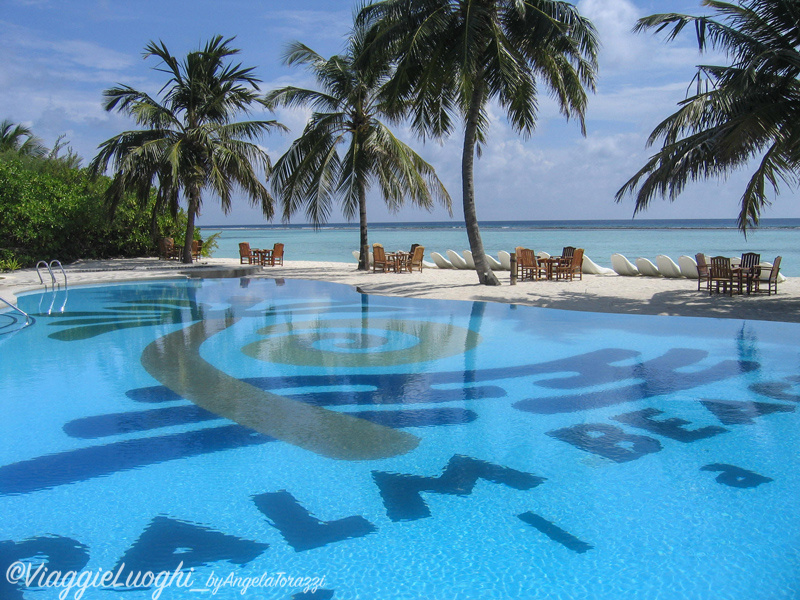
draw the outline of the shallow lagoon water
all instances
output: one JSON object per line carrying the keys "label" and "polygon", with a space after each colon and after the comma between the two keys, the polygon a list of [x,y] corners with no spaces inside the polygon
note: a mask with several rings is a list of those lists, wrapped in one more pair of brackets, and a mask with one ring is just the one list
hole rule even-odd
{"label": "shallow lagoon water", "polygon": [[[654,262],[657,254],[666,254],[676,261],[680,255],[695,256],[699,251],[711,256],[739,256],[745,252],[759,252],[763,261],[773,261],[776,256],[782,255],[781,272],[788,277],[800,275],[800,250],[796,250],[800,219],[763,219],[761,228],[751,230],[745,239],[732,220],[635,220],[626,221],[585,221],[489,222],[480,225],[485,252],[496,256],[499,251],[513,252],[515,247],[522,246],[556,255],[566,246],[582,247],[594,262],[605,267],[611,267],[610,255],[620,252],[634,262],[637,257],[645,257]],[[316,230],[309,226],[285,225],[271,225],[259,227],[203,227],[202,236],[219,232],[218,248],[214,256],[224,258],[238,258],[238,242],[247,241],[254,248],[271,248],[275,242],[285,243],[286,260],[352,262],[352,250],[358,250],[359,232],[355,225],[332,225]],[[426,247],[426,260],[431,261],[430,253],[435,251],[444,255],[448,248],[460,252],[470,247],[463,224],[453,223],[370,223],[369,243],[382,243],[387,250],[408,250],[413,242]]]}
{"label": "shallow lagoon water", "polygon": [[[3,571],[16,560],[77,571],[172,572],[180,563],[192,586],[165,588],[161,597],[182,600],[210,595],[216,578],[235,575],[214,597],[288,599],[485,598],[682,600],[686,598],[789,600],[800,591],[798,413],[797,324],[579,313],[507,305],[362,296],[350,288],[322,282],[236,279],[161,282],[70,288],[64,311],[47,314],[49,295],[22,295],[20,308],[37,314],[35,325],[0,337],[0,391],[4,417],[0,424],[0,552]],[[1,585],[0,598],[56,598],[62,589]],[[114,590],[89,589],[85,598],[116,598]],[[262,582],[242,595],[234,577]],[[156,588],[127,591],[126,598],[151,598]]]}

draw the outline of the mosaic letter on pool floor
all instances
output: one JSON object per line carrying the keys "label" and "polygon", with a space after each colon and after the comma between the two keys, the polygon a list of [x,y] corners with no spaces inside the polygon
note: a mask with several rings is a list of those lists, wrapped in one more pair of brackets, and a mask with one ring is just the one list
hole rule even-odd
{"label": "mosaic letter on pool floor", "polygon": [[278,492],[261,494],[253,498],[257,507],[267,518],[272,526],[279,530],[286,541],[297,552],[305,551],[348,539],[362,537],[376,531],[375,526],[364,518],[358,515],[327,522],[316,519],[287,491],[283,490]]}
{"label": "mosaic letter on pool floor", "polygon": [[719,426],[708,426],[693,430],[688,430],[683,427],[691,422],[678,418],[671,418],[660,420],[651,418],[663,414],[660,410],[649,408],[612,417],[616,421],[682,442],[688,443],[715,436],[729,431]]}
{"label": "mosaic letter on pool floor", "polygon": [[113,570],[117,571],[124,562],[125,569],[119,581],[123,581],[131,573],[134,577],[137,573],[169,571],[174,571],[182,561],[184,570],[221,561],[227,561],[240,566],[246,564],[259,556],[267,549],[268,545],[225,534],[194,524],[159,516],[155,518],[137,540],[125,553]]}
{"label": "mosaic letter on pool floor", "polygon": [[582,450],[599,455],[619,463],[635,460],[651,453],[660,451],[662,447],[658,440],[645,436],[629,434],[616,426],[604,424],[578,424],[573,426],[548,432],[547,435],[568,443]]}
{"label": "mosaic letter on pool floor", "polygon": [[721,472],[715,479],[718,483],[732,487],[743,488],[752,488],[774,480],[759,474],[733,465],[716,463],[704,466],[700,470],[704,471]]}
{"label": "mosaic letter on pool floor", "polygon": [[430,510],[419,492],[427,492],[456,495],[470,495],[478,479],[482,479],[499,484],[503,484],[518,490],[529,490],[543,483],[546,479],[534,475],[465,456],[455,455],[449,462],[441,476],[431,477],[373,471],[373,477],[379,489],[387,511],[387,516],[393,521],[415,520],[431,516]]}
{"label": "mosaic letter on pool floor", "polygon": [[[41,536],[18,542],[8,540],[0,542],[0,596],[4,600],[24,600],[23,587],[10,583],[6,576],[6,570],[17,561],[31,562],[31,575],[35,574],[37,569],[41,564],[42,583],[46,582],[48,575],[55,571],[63,573],[70,571],[78,572],[85,567],[89,560],[89,554],[86,546],[70,538],[59,536]],[[37,588],[40,581],[40,577],[32,577],[33,581],[28,588]],[[47,557],[43,562],[42,557]]]}
{"label": "mosaic letter on pool floor", "polygon": [[581,411],[636,401],[689,389],[740,375],[760,367],[757,362],[726,360],[700,371],[682,372],[678,370],[698,363],[708,355],[706,351],[687,349],[672,349],[660,357],[630,366],[616,366],[610,363],[611,354],[605,361],[601,353],[596,354],[598,362],[590,367],[581,363],[565,371],[578,371],[577,376],[540,381],[535,385],[559,389],[566,389],[616,381],[637,380],[635,384],[617,388],[574,395],[529,398],[518,402],[513,406],[520,410],[537,414],[552,414]]}
{"label": "mosaic letter on pool floor", "polygon": [[272,442],[274,438],[260,434],[239,425],[228,425],[219,427],[168,435],[123,441],[56,453],[14,463],[0,467],[0,494],[20,494],[76,482],[165,461]]}
{"label": "mosaic letter on pool floor", "polygon": [[778,412],[794,412],[794,406],[771,403],[734,401],[726,400],[701,400],[701,404],[718,418],[724,425],[755,424],[754,418]]}
{"label": "mosaic letter on pool floor", "polygon": [[524,522],[534,527],[552,540],[577,553],[583,553],[595,547],[581,540],[547,520],[540,516],[531,512],[526,512],[517,516]]}

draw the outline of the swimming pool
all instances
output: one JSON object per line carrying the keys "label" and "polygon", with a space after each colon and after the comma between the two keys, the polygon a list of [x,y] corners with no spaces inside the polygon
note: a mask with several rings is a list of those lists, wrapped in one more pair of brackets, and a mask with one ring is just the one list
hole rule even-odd
{"label": "swimming pool", "polygon": [[598,600],[791,599],[800,594],[800,417],[798,324],[582,313],[497,304],[361,296],[348,287],[320,282],[256,279],[168,281],[74,288],[65,296],[33,294],[20,297],[20,307],[38,318],[34,326],[0,337],[0,569],[0,598],[58,597],[117,598],[111,584],[131,583],[125,598],[383,599],[594,599]]}

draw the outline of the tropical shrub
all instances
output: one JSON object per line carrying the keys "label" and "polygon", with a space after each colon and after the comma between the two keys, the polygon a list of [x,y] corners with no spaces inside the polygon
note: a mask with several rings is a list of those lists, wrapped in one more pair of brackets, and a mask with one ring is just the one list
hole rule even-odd
{"label": "tropical shrub", "polygon": [[[132,197],[120,203],[113,222],[110,218],[103,196],[111,180],[104,177],[93,179],[85,171],[47,163],[47,159],[19,158],[3,154],[0,158],[0,256],[6,262],[12,259],[22,266],[32,266],[39,260],[58,259],[65,263],[81,258],[97,258],[143,256],[155,254],[156,249],[150,225],[151,207],[140,207]],[[166,227],[173,221],[169,215],[159,216],[159,227]]]}

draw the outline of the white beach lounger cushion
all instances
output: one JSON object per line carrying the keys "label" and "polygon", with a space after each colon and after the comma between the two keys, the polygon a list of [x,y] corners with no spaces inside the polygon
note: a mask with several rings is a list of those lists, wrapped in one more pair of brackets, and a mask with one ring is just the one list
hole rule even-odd
{"label": "white beach lounger cushion", "polygon": [[626,276],[634,276],[639,275],[639,271],[625,256],[617,253],[611,255],[611,261],[613,270],[619,275]]}
{"label": "white beach lounger cushion", "polygon": [[500,251],[498,254],[499,262],[503,270],[510,271],[511,267],[510,262],[510,253],[506,251]]}
{"label": "white beach lounger cushion", "polygon": [[660,277],[661,274],[655,264],[653,264],[648,258],[640,257],[636,259],[636,268],[638,269],[639,273],[645,276],[656,277]]}
{"label": "white beach lounger cushion", "polygon": [[[357,251],[352,251],[352,253],[357,263],[359,261],[360,257],[360,253]],[[372,251],[371,253],[370,251],[368,261],[369,259],[369,264],[372,265],[374,259]]]}
{"label": "white beach lounger cushion", "polygon": [[539,251],[541,252],[536,253],[537,258],[542,259],[548,259],[552,256],[548,253],[543,251]]}
{"label": "white beach lounger cushion", "polygon": [[[769,279],[770,271],[774,263],[763,261],[758,264],[762,267],[761,273],[759,279],[765,281]],[[786,277],[781,273],[779,271],[777,278],[778,283],[786,282]]]}
{"label": "white beach lounger cushion", "polygon": [[[485,258],[487,263],[492,270],[503,270],[503,267],[501,263],[493,257],[487,254],[486,253]],[[509,258],[510,261],[510,255]]]}
{"label": "white beach lounger cushion", "polygon": [[446,252],[448,258],[450,262],[455,268],[462,269],[467,269],[468,267],[466,262],[462,256],[456,252],[452,250],[448,249]]}
{"label": "white beach lounger cushion", "polygon": [[424,260],[422,262],[423,267],[426,268],[437,268],[437,265]]}
{"label": "white beach lounger cushion", "polygon": [[473,256],[471,250],[464,250],[462,253],[468,269],[476,269]]}
{"label": "white beach lounger cushion", "polygon": [[613,269],[602,267],[593,262],[591,259],[584,254],[582,262],[582,272],[586,274],[605,275],[611,275],[615,273]]}
{"label": "white beach lounger cushion", "polygon": [[431,257],[435,264],[435,266],[441,269],[451,269],[456,268],[450,262],[440,254],[436,252],[432,252]]}
{"label": "white beach lounger cushion", "polygon": [[679,266],[669,257],[665,255],[658,255],[656,258],[656,263],[658,270],[664,277],[671,278],[679,278],[683,277]]}
{"label": "white beach lounger cushion", "polygon": [[698,273],[696,260],[692,257],[685,255],[683,255],[678,258],[678,263],[682,276],[692,279],[698,279],[699,275]]}

